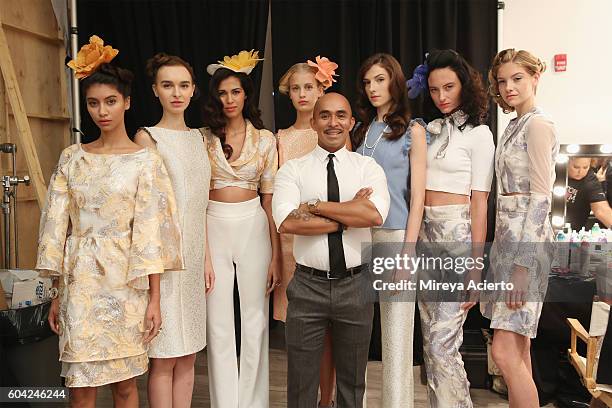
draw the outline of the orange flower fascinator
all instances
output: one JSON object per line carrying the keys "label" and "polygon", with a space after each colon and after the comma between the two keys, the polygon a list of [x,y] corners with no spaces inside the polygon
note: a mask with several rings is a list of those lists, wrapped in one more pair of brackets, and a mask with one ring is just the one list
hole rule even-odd
{"label": "orange flower fascinator", "polygon": [[337,64],[331,61],[326,57],[317,56],[314,63],[310,60],[307,61],[307,65],[317,68],[318,72],[315,74],[315,78],[323,85],[324,89],[331,87],[333,82],[337,82],[332,76],[338,76],[334,71],[338,68]]}
{"label": "orange flower fascinator", "polygon": [[74,70],[77,79],[82,79],[91,75],[101,64],[110,62],[119,52],[118,50],[113,48],[109,45],[104,46],[104,41],[96,35],[92,35],[89,40],[89,44],[83,45],[77,54],[76,58],[70,61],[67,65]]}

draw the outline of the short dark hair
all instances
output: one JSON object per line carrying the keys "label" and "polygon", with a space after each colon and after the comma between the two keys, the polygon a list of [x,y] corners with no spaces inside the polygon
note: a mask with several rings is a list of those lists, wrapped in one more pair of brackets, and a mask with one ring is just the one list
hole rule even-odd
{"label": "short dark hair", "polygon": [[87,91],[93,84],[105,84],[114,86],[121,95],[125,98],[129,97],[131,94],[131,84],[133,80],[133,74],[129,70],[115,66],[109,63],[105,63],[100,65],[96,71],[81,81],[81,86],[83,97],[86,97]]}
{"label": "short dark hair", "polygon": [[[466,123],[476,126],[486,123],[488,115],[489,99],[482,80],[482,75],[475,69],[457,52],[451,49],[431,51],[427,57],[426,62],[428,69],[428,77],[435,69],[449,68],[455,72],[461,83],[461,100],[460,109],[469,116]],[[429,91],[425,93],[425,101],[424,106],[427,119],[431,120],[442,116],[442,113],[435,107]]]}

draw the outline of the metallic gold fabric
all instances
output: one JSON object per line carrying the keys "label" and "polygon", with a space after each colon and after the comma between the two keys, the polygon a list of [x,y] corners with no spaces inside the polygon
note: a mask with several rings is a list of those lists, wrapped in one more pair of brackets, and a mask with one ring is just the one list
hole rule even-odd
{"label": "metallic gold fabric", "polygon": [[60,309],[59,314],[60,336],[60,360],[64,362],[90,362],[111,360],[140,355],[147,351],[142,341],[145,311],[148,303],[148,275],[183,269],[182,245],[175,200],[168,174],[158,153],[146,148],[134,153],[124,154],[94,154],[84,151],[80,145],[72,145],[63,151],[49,186],[47,204],[41,216],[37,269],[43,270],[42,274],[60,276]]}
{"label": "metallic gold fabric", "polygon": [[222,149],[220,139],[211,132],[209,128],[200,129],[207,141],[209,158],[211,167],[211,189],[218,189],[230,186],[235,186],[252,190],[258,190],[262,193],[273,194],[274,177],[278,168],[278,158],[275,139],[272,133],[265,129],[257,129],[246,119],[246,136],[238,158],[230,163],[226,159]]}

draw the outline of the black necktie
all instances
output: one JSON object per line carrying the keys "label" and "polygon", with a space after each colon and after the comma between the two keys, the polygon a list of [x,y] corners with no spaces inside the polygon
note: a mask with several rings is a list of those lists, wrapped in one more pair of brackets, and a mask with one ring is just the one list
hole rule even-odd
{"label": "black necktie", "polygon": [[[338,274],[346,271],[346,266],[345,257],[342,240],[342,231],[337,231],[328,234],[328,240],[330,268],[330,276],[333,277]],[[328,158],[329,160],[327,166],[327,184],[328,202],[339,202],[339,189],[338,180],[335,172],[333,159],[335,155],[329,153]]]}

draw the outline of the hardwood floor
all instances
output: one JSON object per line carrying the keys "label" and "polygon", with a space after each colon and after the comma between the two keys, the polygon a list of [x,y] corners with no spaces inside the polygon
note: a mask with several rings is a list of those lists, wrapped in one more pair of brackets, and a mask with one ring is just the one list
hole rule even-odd
{"label": "hardwood floor", "polygon": [[[286,408],[286,353],[279,349],[270,349],[270,408]],[[204,408],[210,406],[208,386],[208,377],[205,351],[197,354],[195,386],[192,407]],[[367,388],[368,408],[380,408],[382,367],[380,362],[368,362],[368,379]],[[475,407],[499,408],[508,407],[507,400],[489,390],[470,390]],[[427,407],[427,400],[426,387],[419,382],[419,367],[415,367],[415,407]],[[103,387],[98,394],[98,407],[112,407],[112,396],[108,387]],[[141,407],[148,406],[146,396],[146,374],[138,378],[138,383]],[[545,407],[555,407],[550,404]]]}
{"label": "hardwood floor", "polygon": [[[284,341],[284,327],[279,324],[270,332],[270,362],[269,366],[270,372],[270,408],[286,408],[286,380],[287,362]],[[195,383],[192,404],[193,408],[205,408],[210,407],[206,351],[197,354],[195,366]],[[377,361],[370,361],[368,365],[367,378],[367,408],[379,408],[381,403],[381,393],[382,363]],[[471,394],[474,406],[478,408],[499,408],[508,407],[508,401],[492,391],[479,389],[472,389]],[[428,407],[426,386],[420,383],[420,367],[414,367],[415,389],[415,408]],[[98,391],[96,407],[101,408],[109,408],[113,407],[112,395],[109,387],[101,387]],[[137,377],[140,402],[140,407],[148,407],[147,394],[147,374]],[[52,403],[45,404],[45,408],[65,408],[69,404]],[[545,408],[553,408],[554,404],[547,404]]]}

